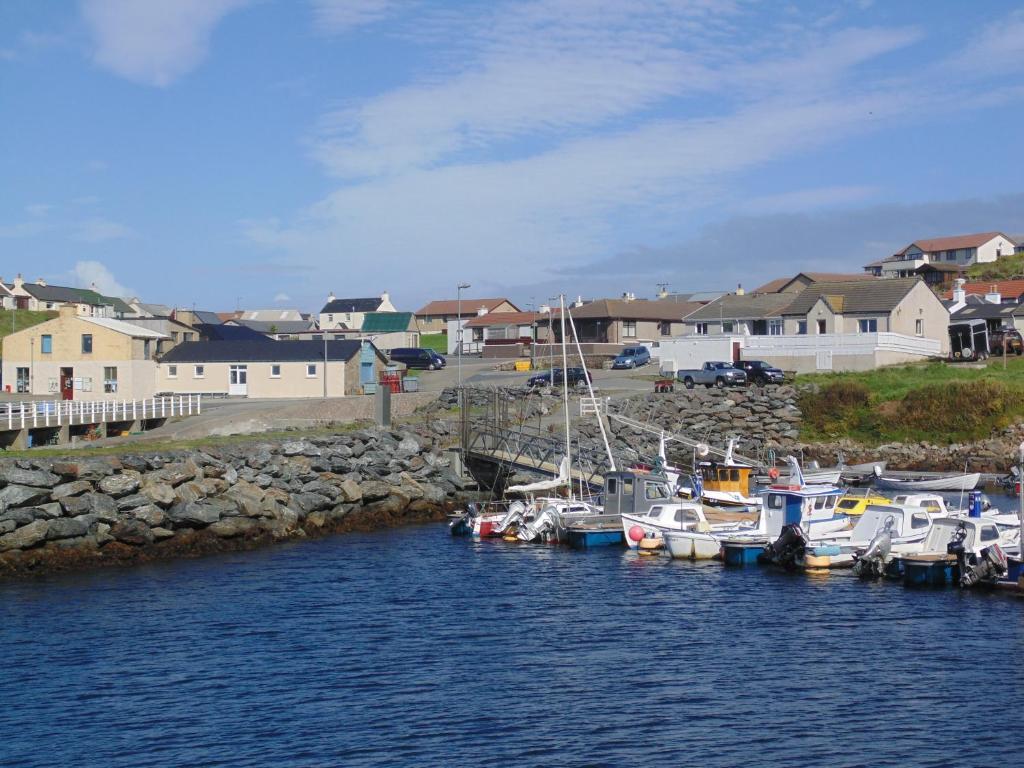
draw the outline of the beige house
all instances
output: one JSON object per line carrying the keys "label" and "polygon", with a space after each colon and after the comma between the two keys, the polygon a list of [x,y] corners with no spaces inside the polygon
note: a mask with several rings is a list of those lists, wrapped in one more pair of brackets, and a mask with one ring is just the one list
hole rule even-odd
{"label": "beige house", "polygon": [[162,357],[156,371],[156,392],[173,394],[212,394],[266,399],[338,397],[363,393],[363,384],[378,381],[387,361],[372,343],[350,340],[324,341],[278,341],[268,339],[239,341],[203,341],[181,344]]}
{"label": "beige house", "polygon": [[104,296],[97,291],[95,285],[88,289],[50,285],[40,277],[33,283],[26,283],[19,273],[7,288],[12,295],[17,308],[35,311],[57,310],[65,306],[73,306],[79,316],[121,318],[134,314],[132,308],[119,298]]}
{"label": "beige house", "polygon": [[912,277],[917,269],[926,264],[955,265],[964,268],[977,263],[990,263],[1015,253],[1017,245],[1015,240],[1000,232],[989,232],[919,240],[915,241],[889,258],[864,266],[865,271],[886,278],[901,278]]}
{"label": "beige house", "polygon": [[[628,294],[620,300],[602,299],[569,308],[581,344],[611,345],[610,349],[601,351],[614,352],[613,346],[622,347],[637,344],[652,344],[681,334],[683,330],[683,318],[703,305],[698,303],[668,299],[656,300],[637,299]],[[553,325],[552,340],[560,344],[560,316],[558,310],[554,310],[542,316],[538,323],[546,329],[549,323]]]}
{"label": "beige house", "polygon": [[461,321],[465,322],[476,316],[488,313],[497,313],[520,312],[519,308],[505,298],[463,298],[460,303],[459,299],[431,301],[414,313],[418,322],[420,332],[430,334],[449,333],[449,323]]}
{"label": "beige house", "polygon": [[327,302],[319,312],[319,328],[323,330],[346,329],[361,330],[366,313],[379,312],[393,312],[397,311],[391,302],[388,292],[384,292],[379,297],[357,298],[336,298],[332,292],[328,297]]}
{"label": "beige house", "polygon": [[3,379],[5,387],[15,392],[38,397],[69,400],[134,400],[153,397],[156,366],[154,358],[170,348],[173,342],[167,334],[110,318],[78,316],[76,306],[69,304],[60,307],[58,317],[7,336],[3,340]]}

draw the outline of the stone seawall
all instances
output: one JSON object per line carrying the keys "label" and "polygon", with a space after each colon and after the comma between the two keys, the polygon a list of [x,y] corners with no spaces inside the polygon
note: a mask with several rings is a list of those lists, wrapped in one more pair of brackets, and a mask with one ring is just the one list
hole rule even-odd
{"label": "stone seawall", "polygon": [[254,547],[274,541],[348,530],[367,530],[410,522],[442,519],[463,485],[449,467],[449,460],[426,438],[408,432],[365,430],[325,437],[213,447],[206,450],[90,458],[0,460],[0,576],[99,565],[112,565]]}

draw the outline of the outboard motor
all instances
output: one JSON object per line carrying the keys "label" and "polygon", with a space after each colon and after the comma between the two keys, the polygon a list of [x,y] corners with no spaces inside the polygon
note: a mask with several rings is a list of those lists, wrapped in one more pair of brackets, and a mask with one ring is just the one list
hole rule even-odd
{"label": "outboard motor", "polygon": [[1006,574],[1008,569],[1008,560],[1006,555],[997,543],[983,549],[979,555],[970,555],[961,560],[962,555],[957,557],[960,568],[960,578],[959,583],[962,588],[968,588],[981,583],[993,584]]}
{"label": "outboard motor", "polygon": [[863,553],[857,557],[853,567],[853,572],[862,579],[876,579],[882,576],[891,551],[892,539],[892,528],[895,520],[890,516],[886,520],[882,529],[876,533]]}
{"label": "outboard motor", "polygon": [[802,558],[806,550],[807,538],[799,523],[794,523],[783,527],[777,540],[766,547],[764,551],[758,556],[759,562],[783,566],[788,570],[795,567],[797,560]]}
{"label": "outboard motor", "polygon": [[531,521],[520,526],[517,536],[523,542],[535,542],[546,541],[552,531],[556,530],[557,522],[557,509],[552,506],[547,506]]}
{"label": "outboard motor", "polygon": [[514,501],[509,506],[505,515],[502,519],[492,530],[493,533],[499,535],[504,533],[512,526],[521,523],[528,506],[521,501]]}
{"label": "outboard motor", "polygon": [[466,511],[463,515],[452,520],[450,524],[450,533],[454,536],[464,536],[472,534],[474,527],[475,518],[479,513],[479,509],[476,503],[470,502],[467,506]]}

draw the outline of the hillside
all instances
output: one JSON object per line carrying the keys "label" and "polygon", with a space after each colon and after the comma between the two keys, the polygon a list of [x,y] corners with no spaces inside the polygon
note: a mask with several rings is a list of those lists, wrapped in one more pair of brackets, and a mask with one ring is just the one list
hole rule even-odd
{"label": "hillside", "polygon": [[11,333],[36,325],[50,319],[57,317],[57,313],[52,311],[6,310],[0,310],[0,340]]}
{"label": "hillside", "polygon": [[1000,257],[996,262],[975,264],[968,268],[967,277],[969,281],[1020,279],[1024,277],[1024,254],[1016,254],[1018,255]]}

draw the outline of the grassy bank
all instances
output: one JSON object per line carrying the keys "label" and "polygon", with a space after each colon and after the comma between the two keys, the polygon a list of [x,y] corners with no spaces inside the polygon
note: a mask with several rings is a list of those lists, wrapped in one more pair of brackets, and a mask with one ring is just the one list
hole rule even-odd
{"label": "grassy bank", "polygon": [[421,334],[420,339],[420,347],[426,349],[431,349],[443,355],[448,355],[447,339],[447,335],[442,333],[435,334]]}
{"label": "grassy bank", "polygon": [[57,317],[57,313],[52,311],[6,310],[0,310],[0,340],[10,334],[38,324]]}
{"label": "grassy bank", "polygon": [[925,441],[944,444],[984,439],[994,432],[1024,418],[1024,358],[1008,358],[1005,371],[1002,359],[990,361],[988,365],[975,367],[934,363],[888,368],[864,372],[800,376],[798,384],[814,383],[820,385],[817,393],[807,392],[801,396],[800,405],[804,418],[802,437],[807,441],[830,440],[845,437],[870,445],[892,442],[910,442]]}

